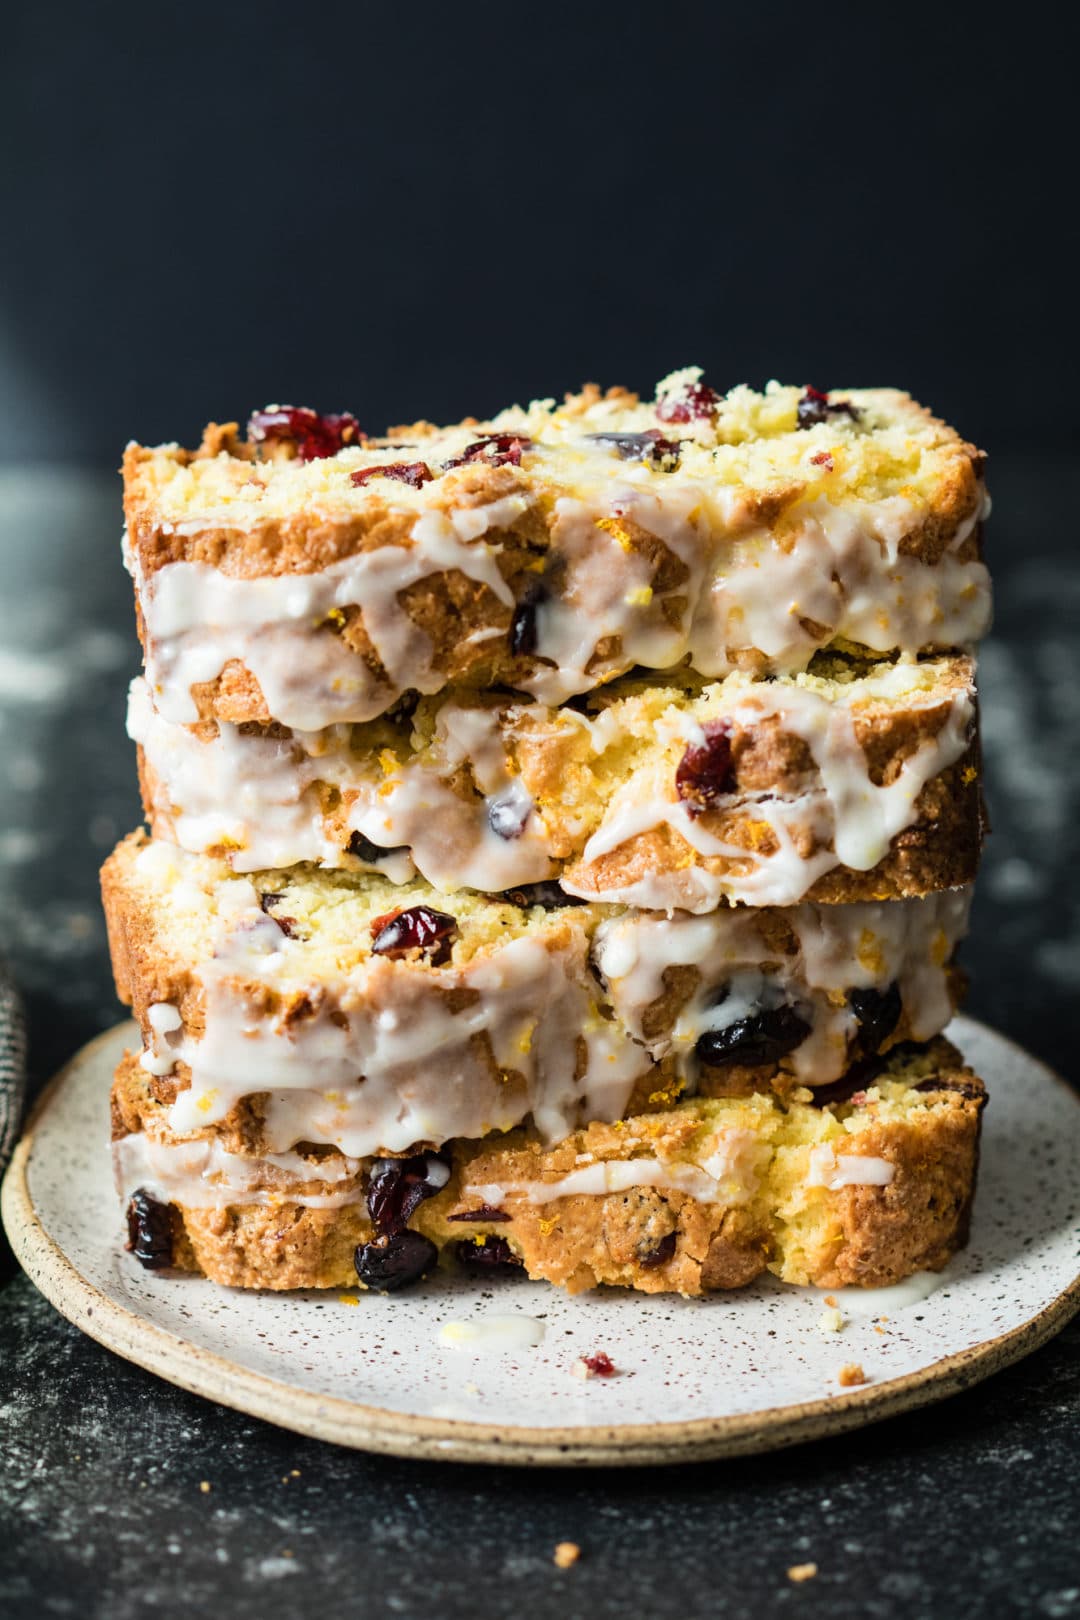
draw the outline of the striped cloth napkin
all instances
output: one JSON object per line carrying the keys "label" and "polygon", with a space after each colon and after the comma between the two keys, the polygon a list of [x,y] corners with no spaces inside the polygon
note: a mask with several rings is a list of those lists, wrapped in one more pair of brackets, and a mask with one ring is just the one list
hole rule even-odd
{"label": "striped cloth napkin", "polygon": [[26,1079],[25,1066],[26,1053],[25,1030],[21,1004],[13,982],[4,963],[0,959],[0,1174],[5,1169],[16,1142],[22,1113]]}

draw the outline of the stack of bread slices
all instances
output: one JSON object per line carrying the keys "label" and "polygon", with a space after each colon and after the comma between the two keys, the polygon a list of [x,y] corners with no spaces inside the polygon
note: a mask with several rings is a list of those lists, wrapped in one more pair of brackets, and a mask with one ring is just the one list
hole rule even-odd
{"label": "stack of bread slices", "polygon": [[583,393],[443,429],[421,422],[373,439],[349,416],[274,406],[238,427],[210,425],[199,448],[130,446],[124,459],[126,544],[146,665],[129,704],[148,825],[110,856],[102,875],[117,985],[141,1025],[142,1049],[124,1057],[113,1088],[113,1153],[135,1257],[244,1287],[404,1287],[446,1263],[494,1277],[517,1271],[577,1290],[603,1283],[690,1295],[742,1285],[767,1268],[792,1284],[880,1286],[944,1264],[966,1238],[985,1088],[943,1037],[963,983],[955,963],[984,832],[973,647],[990,620],[982,455],[903,393],[783,387],[717,393],[691,368],[667,378],[649,403],[621,389]]}

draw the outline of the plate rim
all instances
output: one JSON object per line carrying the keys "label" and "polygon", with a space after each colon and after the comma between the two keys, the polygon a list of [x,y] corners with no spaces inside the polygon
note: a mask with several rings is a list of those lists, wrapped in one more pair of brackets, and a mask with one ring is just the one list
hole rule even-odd
{"label": "plate rim", "polygon": [[[61,1094],[71,1075],[132,1024],[125,1019],[81,1047],[48,1083],[33,1107],[0,1188],[0,1214],[15,1256],[32,1282],[60,1314],[105,1348],[187,1391],[306,1436],[377,1454],[450,1461],[523,1466],[638,1466],[713,1460],[774,1450],[844,1432],[947,1398],[1036,1351],[1080,1311],[1080,1274],[1034,1315],[1003,1333],[896,1378],[797,1403],[726,1416],[663,1422],[566,1425],[544,1428],[402,1413],[301,1389],[191,1343],[115,1301],[86,1279],[44,1227],[29,1190],[29,1171],[37,1127]],[[976,1019],[963,1021],[1014,1049],[1080,1105],[1080,1094],[1062,1076],[1015,1041]]]}

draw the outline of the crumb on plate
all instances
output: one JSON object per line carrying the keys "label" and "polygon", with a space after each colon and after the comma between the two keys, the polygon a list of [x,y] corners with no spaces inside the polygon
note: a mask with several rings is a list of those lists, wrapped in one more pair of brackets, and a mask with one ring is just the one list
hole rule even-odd
{"label": "crumb on plate", "polygon": [[599,1351],[590,1355],[579,1357],[571,1368],[571,1375],[581,1379],[589,1379],[595,1377],[607,1378],[617,1375],[618,1369],[606,1352]]}

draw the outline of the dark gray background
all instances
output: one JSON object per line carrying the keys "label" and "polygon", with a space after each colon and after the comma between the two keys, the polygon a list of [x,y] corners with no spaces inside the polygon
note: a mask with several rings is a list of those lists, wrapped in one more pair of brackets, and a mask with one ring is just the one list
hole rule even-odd
{"label": "dark gray background", "polygon": [[[354,409],[370,427],[416,415],[451,416],[597,379],[642,383],[696,358],[716,381],[899,382],[989,448],[998,625],[980,660],[993,823],[967,956],[974,1011],[1074,1077],[1080,966],[1080,559],[1075,528],[1072,61],[1059,10],[1029,6],[997,21],[975,8],[632,6],[586,8],[254,7],[40,6],[5,15],[0,93],[0,258],[0,822],[0,934],[29,1004],[33,1086],[117,1015],[97,897],[96,866],[140,813],[122,707],[137,658],[128,582],[119,565],[119,488],[107,472],[126,437],[191,439],[207,417],[239,415],[273,398]],[[102,1350],[60,1319],[0,1252],[0,1615],[88,1620],[441,1617],[882,1617],[1080,1614],[1075,1438],[1080,1430],[1080,1324],[1018,1367],[937,1409],[771,1458],[670,1471],[530,1474],[366,1458],[292,1436],[183,1394]],[[550,1553],[567,1536],[583,1545],[581,1564],[559,1574]],[[795,1588],[785,1569],[812,1558],[820,1576]]]}
{"label": "dark gray background", "polygon": [[700,362],[717,387],[780,377],[821,387],[899,382],[991,449],[1071,446],[1075,437],[1075,29],[1068,8],[696,3],[398,5],[277,0],[205,8],[70,2],[5,8],[0,89],[2,292],[0,311],[0,457],[114,462],[126,439],[192,441],[207,418],[232,419],[272,400],[354,411],[371,431],[421,415],[448,420],[597,381],[649,388],[673,367]]}

